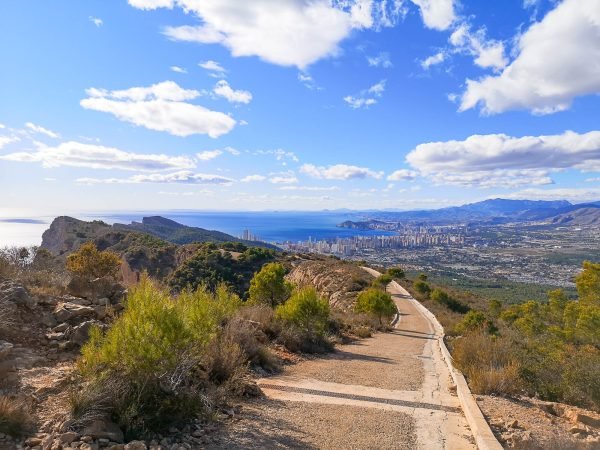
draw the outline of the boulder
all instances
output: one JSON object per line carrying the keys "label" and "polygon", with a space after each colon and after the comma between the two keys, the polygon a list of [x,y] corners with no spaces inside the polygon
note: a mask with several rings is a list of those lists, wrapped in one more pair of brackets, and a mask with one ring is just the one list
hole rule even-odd
{"label": "boulder", "polygon": [[14,346],[14,345],[8,342],[4,341],[0,341],[0,361],[1,361],[8,358]]}
{"label": "boulder", "polygon": [[111,277],[104,277],[91,280],[76,276],[72,278],[67,287],[68,293],[74,296],[84,298],[90,300],[95,300],[105,298],[113,299],[114,300],[119,298],[122,294],[124,287],[122,286]]}
{"label": "boulder", "polygon": [[82,323],[79,325],[74,327],[72,331],[70,341],[75,344],[80,346],[84,344],[88,340],[90,331],[93,325],[97,325],[98,326],[102,326],[102,323],[94,320],[90,320]]}
{"label": "boulder", "polygon": [[69,302],[65,302],[58,305],[54,312],[54,316],[58,322],[67,322],[77,318],[84,317],[92,317],[96,314],[93,308],[86,306],[79,305]]}
{"label": "boulder", "polygon": [[94,439],[102,439],[104,438],[114,442],[120,443],[124,441],[124,435],[119,426],[112,422],[107,420],[95,420],[83,430],[82,435],[90,436]]}
{"label": "boulder", "polygon": [[573,423],[581,423],[594,428],[600,428],[600,417],[597,417],[591,414],[587,414],[576,410],[568,410],[564,417],[571,421]]}
{"label": "boulder", "polygon": [[145,442],[141,441],[132,441],[125,445],[125,450],[146,450],[147,448]]}
{"label": "boulder", "polygon": [[25,306],[29,308],[35,307],[37,303],[36,299],[30,296],[26,289],[22,286],[14,282],[10,281],[7,281],[0,283],[0,298],[9,303],[13,303],[19,305]]}

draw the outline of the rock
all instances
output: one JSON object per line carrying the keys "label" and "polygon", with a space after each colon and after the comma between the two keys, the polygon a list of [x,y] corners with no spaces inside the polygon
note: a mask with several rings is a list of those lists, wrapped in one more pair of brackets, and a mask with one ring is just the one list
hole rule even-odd
{"label": "rock", "polygon": [[83,323],[79,325],[74,327],[71,334],[70,342],[80,346],[84,344],[88,340],[91,327],[95,325],[99,326],[103,326],[101,322],[90,320]]}
{"label": "rock", "polygon": [[52,331],[55,332],[61,333],[67,331],[69,327],[70,326],[66,323],[62,323],[55,327],[54,327]]}
{"label": "rock", "polygon": [[566,412],[565,417],[573,423],[581,423],[589,426],[595,428],[600,428],[600,418],[587,414],[573,410]]}
{"label": "rock", "polygon": [[105,420],[95,420],[88,426],[84,429],[82,434],[90,436],[94,439],[98,439],[105,438],[115,442],[123,442],[124,438],[123,433],[119,427],[119,426],[112,422]]}
{"label": "rock", "polygon": [[27,439],[26,438],[25,443],[26,445],[32,447],[38,446],[42,444],[43,440],[43,439],[36,437],[31,437]]}
{"label": "rock", "polygon": [[587,429],[581,426],[576,425],[569,428],[569,432],[572,434],[577,435],[577,434],[581,434],[583,435],[588,433]]}
{"label": "rock", "polygon": [[67,292],[72,295],[90,300],[102,299],[103,298],[116,299],[123,292],[124,288],[111,277],[107,277],[97,278],[93,280],[89,280],[81,277],[73,277],[67,286]]}
{"label": "rock", "polygon": [[8,342],[4,341],[0,341],[0,361],[9,358],[7,357],[11,354],[13,347],[14,349],[14,345]]}
{"label": "rock", "polygon": [[8,302],[23,306],[30,308],[35,307],[37,303],[36,299],[30,296],[26,289],[22,286],[14,282],[10,281],[6,281],[1,283],[0,284],[0,298],[2,298]]}
{"label": "rock", "polygon": [[508,421],[506,423],[506,427],[509,428],[518,428],[519,424],[518,420],[514,419],[516,420]]}
{"label": "rock", "polygon": [[78,305],[70,302],[66,302],[58,305],[54,312],[55,318],[60,322],[64,322],[71,321],[76,318],[85,317],[92,317],[96,314],[93,308],[86,306]]}
{"label": "rock", "polygon": [[49,313],[45,313],[40,320],[43,325],[50,328],[54,327],[57,325],[57,321],[53,315]]}
{"label": "rock", "polygon": [[94,308],[97,319],[102,320],[107,316],[107,311],[106,306],[95,306]]}
{"label": "rock", "polygon": [[65,433],[64,433],[59,436],[59,440],[62,444],[69,445],[79,437],[78,433],[74,432],[67,432]]}
{"label": "rock", "polygon": [[144,441],[132,441],[125,445],[124,450],[147,450],[147,447]]}

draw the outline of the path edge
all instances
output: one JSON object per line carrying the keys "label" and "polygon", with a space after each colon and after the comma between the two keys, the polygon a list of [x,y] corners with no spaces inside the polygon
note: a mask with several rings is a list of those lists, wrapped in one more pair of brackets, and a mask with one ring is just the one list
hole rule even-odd
{"label": "path edge", "polygon": [[[444,329],[437,319],[434,314],[418,301],[411,297],[411,299],[422,314],[430,320],[434,327],[437,340],[439,346],[444,360],[448,368],[456,387],[457,395],[467,422],[470,428],[479,450],[503,450],[502,446],[496,438],[484,416],[476,402],[463,374],[459,370],[454,367],[452,357],[444,341],[445,333]],[[393,281],[390,283],[395,283],[399,288],[404,289],[399,283]]]}

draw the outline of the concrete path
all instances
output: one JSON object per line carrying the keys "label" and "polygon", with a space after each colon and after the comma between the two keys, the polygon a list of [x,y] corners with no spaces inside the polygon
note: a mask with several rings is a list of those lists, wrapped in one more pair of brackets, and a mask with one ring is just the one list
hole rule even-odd
{"label": "concrete path", "polygon": [[[375,448],[428,449],[474,449],[473,439],[453,390],[450,374],[440,352],[432,325],[415,305],[415,300],[399,285],[393,283],[387,288],[399,308],[400,316],[392,333],[380,333],[371,338],[347,345],[339,346],[336,352],[323,358],[302,362],[288,369],[281,375],[260,379],[259,384],[269,400],[280,402],[293,408],[293,404],[346,407],[348,413],[319,424],[318,432],[335,436],[338,428],[362,414],[362,410],[386,411],[390,420],[397,420],[397,438],[392,441],[380,438],[378,426],[369,421],[353,424],[353,429],[358,428],[358,434]],[[317,444],[316,448],[362,448],[342,434],[337,442],[329,440],[326,444]],[[376,277],[377,272],[365,268]],[[322,442],[316,439],[311,442]]]}

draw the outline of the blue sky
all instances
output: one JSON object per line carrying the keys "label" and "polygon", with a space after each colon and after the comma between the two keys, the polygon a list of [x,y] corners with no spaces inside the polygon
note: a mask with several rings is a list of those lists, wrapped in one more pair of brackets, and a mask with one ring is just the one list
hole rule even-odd
{"label": "blue sky", "polygon": [[369,208],[429,208],[475,201],[491,197],[587,200],[600,200],[600,3],[596,0],[503,0],[278,0],[183,0],[47,1],[11,0],[0,4],[0,190],[0,215],[105,210],[191,209],[234,210]]}

